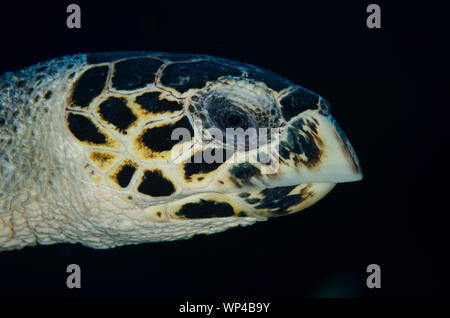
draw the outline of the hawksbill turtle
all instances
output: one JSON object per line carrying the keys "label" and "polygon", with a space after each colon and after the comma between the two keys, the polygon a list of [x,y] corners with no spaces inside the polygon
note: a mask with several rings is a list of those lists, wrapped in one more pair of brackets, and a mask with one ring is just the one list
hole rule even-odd
{"label": "hawksbill turtle", "polygon": [[[108,248],[129,244],[186,239],[198,234],[216,233],[239,225],[244,226],[273,217],[295,213],[310,206],[322,198],[338,183],[356,181],[362,178],[359,162],[351,145],[341,129],[331,116],[329,103],[319,95],[273,72],[251,65],[228,59],[196,54],[182,54],[138,51],[79,54],[58,58],[0,76],[0,251],[20,248],[37,244],[78,243],[94,248]],[[265,141],[253,146],[236,147],[236,139],[229,141],[227,128],[247,130],[255,127],[256,135],[244,135],[245,143],[265,135]],[[174,131],[181,132],[183,138],[174,138]],[[270,129],[278,132],[273,138]],[[223,160],[205,160],[212,157]]]}

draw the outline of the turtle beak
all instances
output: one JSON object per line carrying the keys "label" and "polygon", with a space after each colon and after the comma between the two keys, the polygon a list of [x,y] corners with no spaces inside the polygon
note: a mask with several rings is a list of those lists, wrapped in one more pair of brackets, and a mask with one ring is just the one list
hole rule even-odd
{"label": "turtle beak", "polygon": [[323,115],[316,111],[307,111],[290,121],[288,127],[280,137],[279,148],[280,161],[279,172],[284,178],[283,183],[290,184],[296,184],[308,182],[318,182],[339,183],[357,181],[363,177],[359,161],[352,146],[343,131],[331,115]]}
{"label": "turtle beak", "polygon": [[330,180],[333,179],[340,183],[343,182],[350,182],[362,180],[363,176],[361,167],[358,159],[352,146],[341,128],[331,115],[321,117],[320,119],[324,129],[320,131],[319,135],[324,144],[324,154],[323,163],[321,169],[328,170],[328,175]]}
{"label": "turtle beak", "polygon": [[[235,161],[235,163],[228,165],[227,169],[235,191],[291,186],[308,183],[325,183],[332,184],[357,181],[361,180],[363,176],[359,162],[353,148],[342,130],[330,114],[325,115],[315,110],[308,110],[291,119],[288,123],[268,147],[267,153],[271,154],[270,165],[259,162],[252,162],[248,163],[243,159]],[[265,151],[261,147],[254,152]],[[239,154],[244,158],[245,153]]]}
{"label": "turtle beak", "polygon": [[[235,202],[241,202],[239,209],[251,212],[258,216],[271,217],[295,213],[312,205],[329,193],[337,183],[351,182],[361,180],[363,176],[359,162],[352,146],[343,131],[329,113],[324,113],[316,110],[307,110],[289,120],[287,125],[283,126],[277,138],[267,145],[267,152],[272,154],[271,158],[278,158],[278,160],[270,160],[271,164],[267,164],[251,162],[237,163],[228,168],[227,174],[234,187],[230,187],[227,195],[231,196]],[[265,151],[263,146],[254,151]]]}

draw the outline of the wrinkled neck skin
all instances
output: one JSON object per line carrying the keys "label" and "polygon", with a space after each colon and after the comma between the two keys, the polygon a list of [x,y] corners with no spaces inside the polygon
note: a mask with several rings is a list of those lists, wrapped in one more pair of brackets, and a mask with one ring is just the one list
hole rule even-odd
{"label": "wrinkled neck skin", "polygon": [[[69,62],[62,59],[31,67],[16,73],[7,73],[0,78],[0,116],[1,120],[0,141],[0,251],[20,248],[30,245],[66,242],[79,242],[82,233],[89,233],[86,244],[101,245],[102,229],[96,228],[86,216],[86,212],[94,215],[100,212],[100,195],[92,185],[81,183],[80,159],[75,144],[68,143],[67,138],[60,133],[64,131],[64,93],[70,83],[70,74],[83,64],[76,65],[70,72],[63,66]],[[39,75],[39,66],[46,66],[47,72],[54,75]]]}
{"label": "wrinkled neck skin", "polygon": [[[62,158],[61,153],[71,154],[65,151],[67,146],[59,135],[55,133],[62,122],[54,119],[63,116],[63,104],[52,96],[57,97],[67,84],[67,82],[57,80],[63,75],[55,70],[63,60],[42,64],[55,71],[54,76],[40,75],[36,66],[14,73],[6,73],[0,79],[0,116],[2,125],[0,132],[0,250],[16,249],[29,245],[34,245],[40,242],[44,244],[58,242],[70,241],[70,237],[64,235],[64,231],[56,220],[60,217],[67,217],[60,211],[67,208],[71,201],[72,193],[65,191],[74,180],[69,180],[62,176],[67,176],[67,161],[71,158]],[[54,194],[63,195],[57,201]]]}

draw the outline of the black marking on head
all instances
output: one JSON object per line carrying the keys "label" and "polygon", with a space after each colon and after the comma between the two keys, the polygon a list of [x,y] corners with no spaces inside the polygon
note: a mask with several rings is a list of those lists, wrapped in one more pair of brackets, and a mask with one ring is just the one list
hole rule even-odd
{"label": "black marking on head", "polygon": [[261,201],[261,199],[259,198],[248,198],[250,199],[245,199],[246,202],[250,204],[255,204]]}
{"label": "black marking on head", "polygon": [[127,102],[125,98],[110,97],[99,105],[99,111],[101,118],[117,127],[121,132],[126,134],[126,131],[131,124],[135,122],[137,118],[127,106]]}
{"label": "black marking on head", "polygon": [[234,215],[234,210],[231,205],[225,202],[218,202],[210,200],[205,200],[201,199],[199,203],[188,203],[182,206],[180,210],[176,212],[176,216],[183,216],[190,219],[205,218],[229,217]]}
{"label": "black marking on head", "polygon": [[306,119],[301,117],[294,120],[295,121],[290,122],[292,126],[298,129],[303,130],[303,129],[306,124]]}
{"label": "black marking on head", "polygon": [[106,63],[115,61],[120,59],[136,57],[144,56],[149,55],[149,52],[141,51],[124,51],[122,52],[115,52],[95,53],[91,53],[87,54],[87,63],[92,64]]}
{"label": "black marking on head", "polygon": [[284,118],[288,121],[293,117],[308,109],[314,109],[318,108],[319,96],[316,94],[302,87],[298,87],[292,92],[281,100],[280,103],[282,106],[281,110]]}
{"label": "black marking on head", "polygon": [[266,209],[275,215],[281,215],[287,212],[290,207],[299,204],[303,199],[300,194],[287,195],[297,186],[288,186],[284,187],[280,187],[265,189],[260,192],[263,198],[259,204],[253,207],[259,209]]}
{"label": "black marking on head", "polygon": [[294,152],[299,154],[304,153],[308,160],[309,161],[316,161],[320,160],[320,156],[321,152],[316,143],[313,135],[306,133],[306,137],[300,134],[296,134],[294,130],[289,128],[288,131],[288,135],[289,135],[288,139],[292,148]]}
{"label": "black marking on head", "polygon": [[242,212],[239,212],[237,216],[240,217],[246,217],[247,215],[244,211],[240,211]]}
{"label": "black marking on head", "polygon": [[123,188],[127,187],[129,184],[136,170],[136,167],[131,163],[127,163],[123,165],[122,165],[119,170],[115,176],[116,179],[119,185]]}
{"label": "black marking on head", "polygon": [[319,122],[304,118],[302,118],[301,117],[291,122],[291,124],[292,126],[303,131],[305,126],[308,127],[316,134],[318,133],[317,127]]}
{"label": "black marking on head", "polygon": [[231,180],[239,187],[243,185],[251,185],[250,181],[252,177],[258,177],[261,175],[261,171],[256,167],[246,162],[232,167],[230,170],[231,176],[232,174]]}
{"label": "black marking on head", "polygon": [[237,76],[241,75],[241,71],[238,69],[231,66],[211,61],[201,61],[197,62],[174,63],[167,66],[162,75],[161,82],[164,86],[174,88],[182,94],[192,88],[203,88],[208,81],[213,81],[222,76]]}
{"label": "black marking on head", "polygon": [[286,141],[280,141],[280,148],[285,147],[291,151],[297,154],[304,154],[308,160],[305,161],[301,159],[296,158],[295,160],[300,161],[304,164],[308,166],[313,166],[317,164],[320,160],[322,151],[318,147],[319,139],[311,133],[303,131],[306,135],[306,137],[299,133],[297,133],[293,128],[288,128],[287,133]]}
{"label": "black marking on head", "polygon": [[[233,151],[226,151],[226,149],[220,148],[213,148],[212,150],[198,151],[190,158],[184,163],[185,177],[186,179],[190,179],[192,175],[197,174],[201,174],[208,173],[215,170],[233,155]],[[218,162],[207,163],[205,160],[206,156],[211,156],[215,159],[217,155],[216,151],[222,151],[222,160],[218,160]],[[195,162],[196,157],[197,158],[201,159],[200,162]]]}
{"label": "black marking on head", "polygon": [[44,98],[45,99],[47,100],[50,99],[52,95],[52,91],[50,90],[49,90],[45,93]]}
{"label": "black marking on head", "polygon": [[286,147],[286,143],[282,142],[280,142],[279,153],[282,158],[288,160],[290,156],[290,152],[288,147]]}
{"label": "black marking on head", "polygon": [[85,71],[80,77],[74,84],[73,92],[69,104],[71,104],[82,107],[88,107],[92,100],[100,94],[103,90],[105,86],[109,70],[108,66],[101,66],[97,67],[93,67]]}
{"label": "black marking on head", "polygon": [[307,125],[311,130],[312,131],[316,134],[318,134],[317,125],[314,121],[309,120],[307,123]]}
{"label": "black marking on head", "polygon": [[250,193],[246,192],[241,192],[243,193],[239,193],[239,197],[244,198],[246,198],[250,196]]}
{"label": "black marking on head", "polygon": [[189,130],[191,136],[194,137],[194,131],[187,117],[183,116],[180,120],[175,123],[159,127],[151,128],[146,129],[143,134],[139,138],[139,142],[149,149],[155,152],[161,152],[171,150],[174,145],[180,143],[180,140],[172,140],[171,136],[174,129],[179,128],[185,128]]}
{"label": "black marking on head", "polygon": [[160,93],[156,92],[149,92],[136,97],[135,102],[141,106],[145,110],[152,113],[158,113],[171,112],[180,111],[183,109],[182,105],[175,101],[161,100],[159,98]]}
{"label": "black marking on head", "polygon": [[166,196],[170,195],[176,191],[172,182],[163,177],[161,170],[146,170],[143,177],[138,189],[139,192],[153,197]]}
{"label": "black marking on head", "polygon": [[156,72],[163,63],[162,61],[153,58],[146,57],[140,58],[126,60],[116,63],[114,67],[114,74],[112,80],[113,87],[118,90],[132,90],[142,88],[154,82]]}
{"label": "black marking on head", "polygon": [[82,115],[70,113],[68,117],[68,124],[69,128],[72,133],[78,140],[82,141],[86,141],[90,143],[97,144],[106,144],[107,140],[106,136],[100,132],[96,125],[88,118]]}

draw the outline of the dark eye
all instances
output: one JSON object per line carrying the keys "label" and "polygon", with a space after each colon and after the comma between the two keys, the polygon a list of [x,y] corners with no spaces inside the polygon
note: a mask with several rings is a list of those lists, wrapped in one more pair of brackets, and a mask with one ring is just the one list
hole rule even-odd
{"label": "dark eye", "polygon": [[223,123],[226,129],[227,128],[240,128],[247,129],[248,127],[248,120],[246,115],[236,111],[231,111],[224,114]]}
{"label": "dark eye", "polygon": [[256,123],[246,112],[236,105],[234,105],[231,101],[224,97],[218,97],[212,96],[207,99],[206,104],[206,108],[213,123],[215,127],[219,128],[225,133],[227,128],[235,129],[240,128],[245,130],[251,127],[256,127]]}

